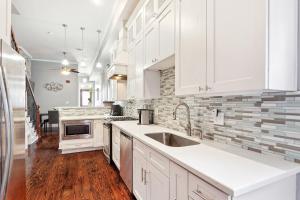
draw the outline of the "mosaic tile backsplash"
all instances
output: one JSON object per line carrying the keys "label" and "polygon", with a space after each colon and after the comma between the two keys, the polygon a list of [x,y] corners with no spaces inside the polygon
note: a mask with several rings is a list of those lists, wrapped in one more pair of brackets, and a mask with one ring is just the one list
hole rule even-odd
{"label": "mosaic tile backsplash", "polygon": [[[184,108],[179,109],[177,120],[173,120],[172,114],[175,107],[180,101],[187,103],[191,111],[191,119],[192,127],[202,129],[205,139],[212,140],[236,146],[252,151],[265,154],[271,154],[296,163],[300,163],[300,92],[286,92],[266,93],[248,96],[219,96],[206,98],[197,95],[183,96],[175,96],[175,67],[161,71],[161,97],[157,99],[147,100],[139,100],[127,102],[124,111],[126,115],[137,117],[137,113],[136,109],[141,107],[145,104],[150,104],[155,111],[155,123],[176,130],[185,131],[182,125],[186,125],[186,112]],[[225,126],[214,125],[211,114],[211,110],[216,108],[225,113]]]}

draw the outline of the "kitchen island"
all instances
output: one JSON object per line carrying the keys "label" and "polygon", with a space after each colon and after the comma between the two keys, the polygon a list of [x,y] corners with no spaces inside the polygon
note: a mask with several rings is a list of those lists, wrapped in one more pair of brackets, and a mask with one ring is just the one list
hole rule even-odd
{"label": "kitchen island", "polygon": [[110,114],[110,107],[59,107],[61,108],[56,108],[59,112],[59,148],[63,154],[68,153],[80,152],[98,150],[103,148],[103,119]]}

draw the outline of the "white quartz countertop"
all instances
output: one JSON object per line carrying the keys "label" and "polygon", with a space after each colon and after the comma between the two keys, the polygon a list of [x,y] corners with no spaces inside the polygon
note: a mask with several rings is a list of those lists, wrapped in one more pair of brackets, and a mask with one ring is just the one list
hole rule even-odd
{"label": "white quartz countertop", "polygon": [[[144,135],[147,133],[164,132],[168,132],[187,137],[186,134],[155,125],[137,125],[137,121],[115,121],[111,123],[116,126],[126,133],[131,135],[135,138],[162,154],[174,162],[180,165],[189,171],[228,194],[234,196],[239,196],[259,188],[295,174],[300,173],[300,165],[271,156],[264,155],[249,151],[223,144],[207,141],[203,141],[198,145],[183,147],[169,147]],[[194,138],[194,140],[199,140]]]}
{"label": "white quartz countertop", "polygon": [[79,120],[92,120],[103,119],[107,116],[103,115],[75,115],[71,116],[63,116],[59,118],[60,121],[64,121]]}

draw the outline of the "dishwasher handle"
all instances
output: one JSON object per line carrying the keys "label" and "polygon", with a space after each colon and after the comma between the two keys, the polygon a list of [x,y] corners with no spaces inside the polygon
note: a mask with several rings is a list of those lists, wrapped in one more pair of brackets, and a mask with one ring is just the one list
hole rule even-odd
{"label": "dishwasher handle", "polygon": [[132,140],[132,136],[129,135],[122,131],[121,130],[120,134],[128,139]]}

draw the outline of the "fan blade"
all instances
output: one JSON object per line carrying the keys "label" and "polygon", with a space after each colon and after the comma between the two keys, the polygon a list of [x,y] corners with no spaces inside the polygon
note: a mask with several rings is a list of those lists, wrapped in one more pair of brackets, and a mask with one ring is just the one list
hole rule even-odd
{"label": "fan blade", "polygon": [[70,69],[70,72],[77,73],[81,73],[76,69]]}

